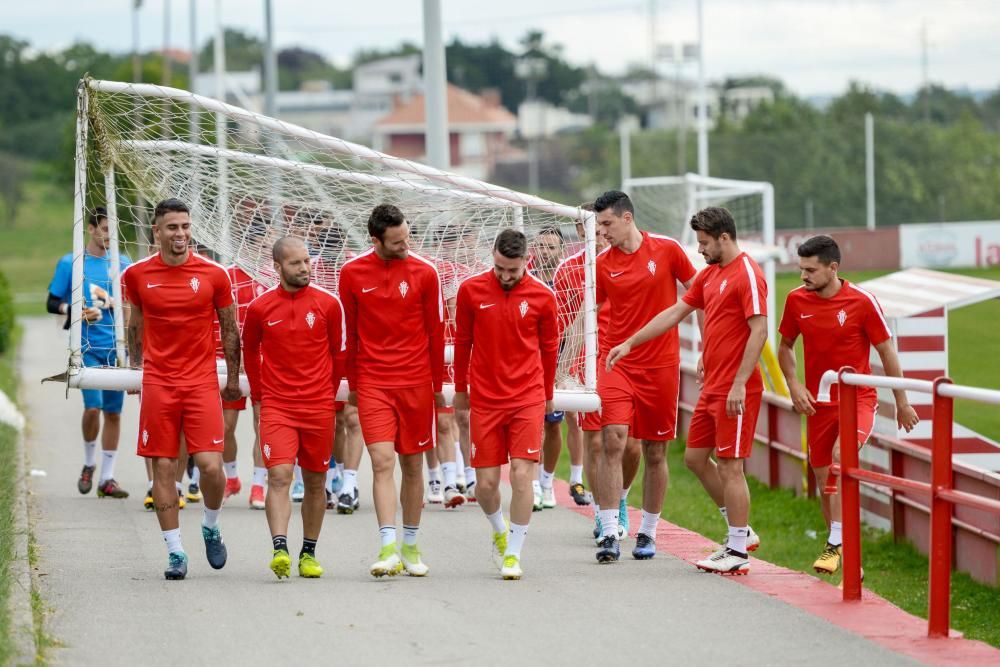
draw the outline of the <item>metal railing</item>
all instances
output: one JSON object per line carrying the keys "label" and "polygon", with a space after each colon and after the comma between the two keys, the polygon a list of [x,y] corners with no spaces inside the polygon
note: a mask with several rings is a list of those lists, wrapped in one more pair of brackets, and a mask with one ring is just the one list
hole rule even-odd
{"label": "metal railing", "polygon": [[931,381],[859,374],[847,366],[838,371],[827,371],[822,378],[817,398],[822,401],[829,400],[830,387],[837,382],[840,387],[840,443],[854,442],[857,438],[857,416],[856,399],[858,386],[898,389],[928,393],[933,397],[932,418],[931,482],[922,482],[860,468],[858,448],[841,446],[839,468],[843,532],[843,601],[861,600],[861,557],[860,482],[876,483],[896,490],[921,494],[930,498],[930,526],[928,624],[928,637],[948,637],[950,625],[950,580],[953,556],[952,519],[956,505],[1000,515],[1000,501],[953,489],[953,403],[956,398],[1000,405],[1000,391],[954,384],[947,376]]}

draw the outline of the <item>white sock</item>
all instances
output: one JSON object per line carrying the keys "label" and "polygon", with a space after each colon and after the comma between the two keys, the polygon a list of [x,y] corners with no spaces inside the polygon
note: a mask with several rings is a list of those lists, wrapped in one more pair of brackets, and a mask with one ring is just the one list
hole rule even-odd
{"label": "white sock", "polygon": [[407,526],[403,525],[404,539],[404,545],[411,545],[409,546],[416,545],[419,526]]}
{"label": "white sock", "polygon": [[630,487],[627,487],[622,489],[620,497],[621,502],[622,501],[626,501],[630,491]]}
{"label": "white sock", "polygon": [[191,477],[190,478],[190,482],[194,484],[200,484],[200,469],[198,466],[194,466]]}
{"label": "white sock", "polygon": [[344,464],[338,462],[336,465],[337,475],[342,477],[344,475],[345,467],[344,469]]}
{"label": "white sock", "polygon": [[611,536],[617,539],[618,535],[618,530],[619,512],[617,508],[614,509],[604,509],[600,510],[600,515],[602,530],[602,537],[606,537]]}
{"label": "white sock", "polygon": [[[455,450],[455,457],[456,469],[465,468],[464,462],[464,458],[462,454],[460,442],[454,442]],[[466,467],[466,472],[468,469]]]}
{"label": "white sock", "polygon": [[178,481],[176,483],[176,488],[179,494],[183,492],[183,486],[182,482]]}
{"label": "white sock", "polygon": [[101,470],[99,479],[99,483],[102,483],[109,479],[112,479],[114,475],[114,468],[117,454],[117,450],[102,450],[102,459]]}
{"label": "white sock", "polygon": [[153,482],[152,480],[148,480],[147,485],[147,491],[151,491],[153,487]]}
{"label": "white sock", "polygon": [[441,483],[441,468],[440,466],[436,468],[428,468],[428,483]]}
{"label": "white sock", "polygon": [[379,531],[382,548],[383,547],[396,544],[396,530],[395,526],[380,526]]}
{"label": "white sock", "polygon": [[828,543],[834,546],[842,545],[843,540],[842,537],[842,522],[834,521],[831,522]]}
{"label": "white sock", "polygon": [[476,472],[475,468],[469,467],[465,467],[465,471],[466,483],[467,487],[472,485],[476,483]]}
{"label": "white sock", "polygon": [[736,527],[730,526],[728,534],[728,548],[743,554],[747,553],[746,543],[749,532],[748,527]]}
{"label": "white sock", "polygon": [[293,468],[294,478],[294,483],[303,483],[302,474],[302,470],[300,466],[296,464]]}
{"label": "white sock", "polygon": [[265,467],[254,467],[253,470],[252,484],[256,486],[264,486],[266,482],[266,478],[267,470]]}
{"label": "white sock", "polygon": [[543,489],[549,489],[553,487],[554,472],[551,473],[544,470],[544,468],[540,468],[539,482]]}
{"label": "white sock", "polygon": [[599,505],[596,501],[592,503],[592,505],[593,510],[595,519],[599,518],[600,514],[600,507]]}
{"label": "white sock", "polygon": [[507,548],[504,556],[511,555],[519,557],[521,552],[528,528],[528,525],[521,525],[511,523],[509,532]]}
{"label": "white sock", "polygon": [[357,470],[344,469],[343,474],[344,483],[340,493],[342,494],[346,493],[352,496],[356,488]]}
{"label": "white sock", "polygon": [[218,526],[220,513],[221,513],[221,508],[213,510],[205,506],[204,510],[202,526],[209,528],[214,528]]}
{"label": "white sock", "polygon": [[533,493],[539,495],[541,494],[541,486],[539,481],[538,480],[534,480],[532,481]]}
{"label": "white sock", "polygon": [[722,507],[718,507],[718,510],[727,524],[727,526],[729,525],[727,508],[724,506]]}
{"label": "white sock", "polygon": [[336,467],[328,468],[326,475],[326,485],[329,490],[329,488],[331,483],[335,478],[337,471]]}
{"label": "white sock", "polygon": [[166,544],[168,554],[170,553],[183,552],[180,529],[178,528],[170,530],[161,531]]}
{"label": "white sock", "polygon": [[500,507],[495,513],[486,515],[492,527],[494,533],[499,533],[507,531],[507,525],[504,520],[502,509]]}
{"label": "white sock", "polygon": [[456,464],[453,462],[445,462],[441,464],[441,470],[443,474],[444,486],[447,487],[456,485]]}
{"label": "white sock", "polygon": [[96,457],[97,441],[84,441],[84,466],[96,466]]}
{"label": "white sock", "polygon": [[582,484],[583,470],[583,465],[570,465],[570,477],[569,484]]}
{"label": "white sock", "polygon": [[657,514],[648,512],[643,509],[641,512],[641,523],[639,531],[655,540],[657,527],[659,518]]}
{"label": "white sock", "polygon": [[224,469],[226,478],[229,479],[238,478],[238,468],[237,461],[233,460],[235,461],[229,462],[223,462]]}

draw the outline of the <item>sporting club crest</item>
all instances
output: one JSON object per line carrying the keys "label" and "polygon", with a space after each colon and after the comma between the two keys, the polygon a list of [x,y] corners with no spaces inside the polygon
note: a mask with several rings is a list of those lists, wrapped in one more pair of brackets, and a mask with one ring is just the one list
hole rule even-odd
{"label": "sporting club crest", "polygon": [[837,319],[840,325],[840,326],[844,326],[847,318],[847,314],[845,310],[841,309],[837,315]]}
{"label": "sporting club crest", "polygon": [[651,275],[655,275],[656,271],[656,265],[655,261],[651,260],[647,263],[647,267]]}
{"label": "sporting club crest", "polygon": [[263,451],[264,457],[269,460],[270,458],[271,449],[269,444],[265,443],[262,449]]}
{"label": "sporting club crest", "polygon": [[315,323],[316,319],[314,312],[310,311],[305,315],[305,320],[310,329],[312,329]]}
{"label": "sporting club crest", "polygon": [[193,291],[193,292],[197,293],[199,289],[200,283],[199,279],[196,277],[192,277],[189,283]]}
{"label": "sporting club crest", "polygon": [[255,289],[255,292],[257,296],[259,296],[265,292],[263,291],[266,291],[264,286],[262,285],[257,285]]}
{"label": "sporting club crest", "polygon": [[409,284],[405,281],[399,282],[399,291],[404,299],[409,289]]}
{"label": "sporting club crest", "polygon": [[149,435],[147,430],[143,429],[141,437],[142,437],[142,441],[143,447],[146,447],[148,443]]}
{"label": "sporting club crest", "polygon": [[519,305],[519,311],[522,318],[524,318],[526,315],[529,307],[527,301],[523,300]]}
{"label": "sporting club crest", "polygon": [[727,280],[725,279],[724,278],[720,285],[719,289],[719,293],[722,294],[727,285]]}

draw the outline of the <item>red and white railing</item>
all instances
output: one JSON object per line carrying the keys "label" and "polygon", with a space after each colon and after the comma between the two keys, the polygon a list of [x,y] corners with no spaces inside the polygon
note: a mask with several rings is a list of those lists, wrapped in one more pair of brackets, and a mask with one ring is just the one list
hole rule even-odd
{"label": "red and white railing", "polygon": [[861,573],[860,482],[876,483],[896,490],[923,494],[931,500],[929,572],[928,637],[948,637],[950,625],[950,581],[953,553],[952,519],[956,505],[1000,515],[1000,501],[953,489],[952,458],[953,402],[956,398],[1000,405],[1000,391],[954,384],[945,376],[932,381],[859,374],[847,366],[838,371],[827,371],[822,378],[817,399],[829,400],[830,387],[835,383],[840,384],[840,443],[855,442],[857,433],[856,386],[907,390],[932,394],[933,422],[930,483],[913,480],[860,468],[858,449],[854,447],[840,447],[840,465],[832,469],[840,475],[843,533],[843,601],[859,601],[861,597]]}

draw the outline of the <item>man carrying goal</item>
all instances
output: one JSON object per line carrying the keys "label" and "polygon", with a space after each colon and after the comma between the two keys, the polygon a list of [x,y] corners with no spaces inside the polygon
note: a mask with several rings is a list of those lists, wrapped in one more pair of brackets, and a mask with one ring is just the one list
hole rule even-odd
{"label": "man carrying goal", "polygon": [[298,564],[299,576],[310,578],[320,577],[324,570],[314,557],[326,505],[326,477],[332,453],[335,422],[334,399],[342,374],[343,354],[346,349],[343,309],[337,296],[310,283],[310,258],[304,242],[296,237],[283,237],[273,245],[273,260],[280,279],[279,285],[265,292],[251,303],[247,311],[243,335],[245,364],[254,406],[260,406],[260,436],[262,455],[268,470],[268,491],[265,502],[273,549],[270,567],[278,578],[288,577],[291,565],[287,542],[287,534],[291,508],[289,492],[296,460],[301,465],[305,491],[302,502],[303,542]]}
{"label": "man carrying goal", "polygon": [[[821,505],[829,530],[825,548],[812,567],[820,574],[834,574],[841,566],[842,535],[840,495],[825,493],[831,465],[839,456],[839,388],[833,385],[829,402],[821,403],[816,399],[821,377],[826,370],[838,370],[844,366],[852,366],[858,373],[870,374],[870,349],[873,345],[880,356],[886,376],[903,377],[899,361],[891,340],[892,336],[875,295],[837,276],[842,254],[832,237],[821,235],[809,239],[798,247],[800,274],[803,285],[791,291],[787,297],[779,329],[782,337],[778,351],[778,359],[796,410],[806,416],[809,461],[821,493]],[[856,408],[858,421],[857,445],[864,445],[872,431],[877,410],[877,392],[873,387],[858,387]],[[894,390],[898,426],[909,432],[920,421],[903,390]],[[799,382],[796,371],[795,341],[801,333],[803,341],[806,386]]]}
{"label": "man carrying goal", "polygon": [[[376,205],[368,220],[368,230],[374,247],[343,264],[340,276],[340,295],[346,314],[347,338],[347,375],[350,402],[356,406],[374,472],[373,493],[381,544],[378,560],[369,568],[372,576],[393,576],[405,570],[411,576],[426,576],[429,567],[422,562],[417,540],[423,501],[423,454],[435,445],[435,408],[444,404],[442,390],[444,350],[444,307],[439,274],[431,262],[409,251],[409,226],[402,212],[391,204]],[[400,500],[402,505],[404,536],[402,548],[396,546],[396,493],[394,471],[397,453],[402,473]]]}
{"label": "man carrying goal", "polygon": [[[240,396],[239,381],[240,342],[229,278],[224,267],[190,251],[192,233],[189,208],[178,199],[167,199],[156,205],[153,221],[160,251],[128,267],[124,281],[131,307],[128,332],[131,365],[143,369],[137,454],[152,460],[154,506],[168,552],[166,579],[185,579],[189,562],[182,545],[178,521],[177,468],[181,434],[200,471],[204,503],[202,531],[209,563],[215,570],[224,567],[228,555],[218,526],[225,484],[222,463],[224,432],[221,400],[234,400]],[[213,339],[213,314],[218,316],[227,369],[227,381],[220,398]]]}
{"label": "man carrying goal", "polygon": [[[528,253],[527,240],[522,232],[505,228],[496,238],[493,251],[494,269],[468,278],[459,288],[456,311],[455,366],[455,409],[469,409],[472,440],[471,465],[477,469],[477,499],[493,529],[494,558],[504,579],[521,579],[520,555],[533,508],[533,483],[540,454],[544,415],[553,412],[552,402],[559,340],[554,292],[546,285],[525,271]],[[512,493],[509,532],[503,516],[499,488],[501,466],[509,462]]]}

